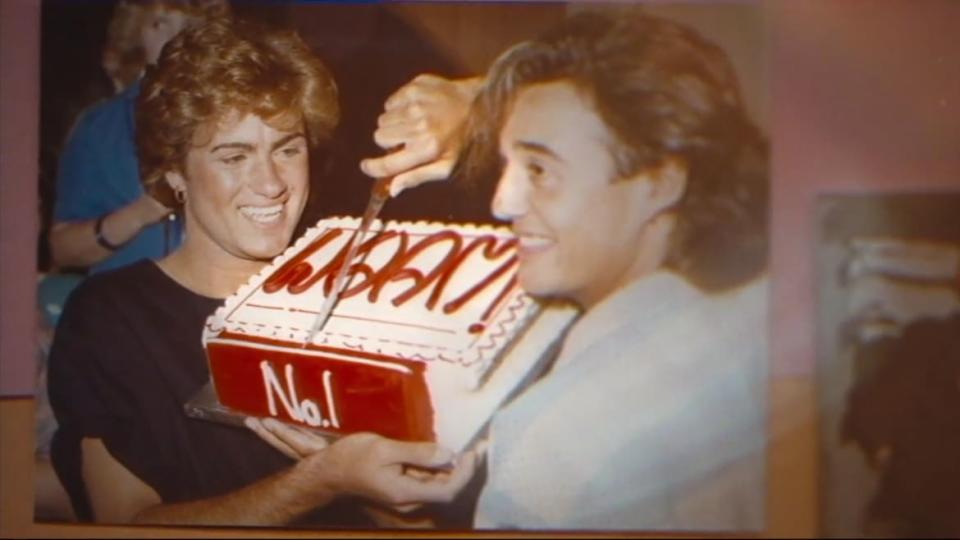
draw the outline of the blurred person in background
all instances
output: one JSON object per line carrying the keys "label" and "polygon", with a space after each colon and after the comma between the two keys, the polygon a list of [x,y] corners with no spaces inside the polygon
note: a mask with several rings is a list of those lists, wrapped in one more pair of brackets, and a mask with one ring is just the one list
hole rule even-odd
{"label": "blurred person in background", "polygon": [[101,54],[101,65],[111,82],[116,94],[120,93],[140,78],[146,65],[146,52],[144,48],[142,35],[148,10],[145,4],[124,0],[115,5],[107,30],[106,41]]}
{"label": "blurred person in background", "polygon": [[67,520],[75,517],[55,476],[50,461],[50,443],[58,424],[48,404],[47,373],[48,355],[60,312],[74,288],[80,283],[83,271],[94,273],[128,264],[142,258],[156,258],[170,252],[181,242],[182,227],[171,209],[145,194],[140,179],[135,144],[134,113],[140,78],[147,64],[155,62],[164,44],[182,29],[211,17],[229,16],[226,0],[179,1],[175,0],[124,0],[114,5],[101,55],[101,66],[111,82],[116,95],[86,109],[79,114],[58,156],[53,223],[47,236],[51,261],[42,265],[38,283],[39,310],[38,345],[36,472],[35,478],[37,515],[39,519]]}
{"label": "blurred person in background", "polygon": [[109,27],[107,44],[103,52],[103,65],[115,86],[127,85],[119,94],[84,111],[71,130],[59,158],[53,219],[48,238],[53,265],[62,268],[88,268],[91,273],[119,267],[144,258],[155,259],[171,253],[182,241],[183,229],[169,202],[165,204],[146,194],[142,186],[135,143],[134,105],[140,90],[138,79],[144,67],[155,62],[166,42],[183,29],[208,19],[229,16],[229,7],[225,0],[145,0],[141,2],[126,1],[117,4]]}

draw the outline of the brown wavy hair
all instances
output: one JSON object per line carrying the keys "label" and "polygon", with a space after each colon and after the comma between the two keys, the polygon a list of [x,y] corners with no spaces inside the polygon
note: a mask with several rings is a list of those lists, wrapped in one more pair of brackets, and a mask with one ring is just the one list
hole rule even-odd
{"label": "brown wavy hair", "polygon": [[465,130],[467,145],[456,172],[472,177],[490,174],[499,135],[516,93],[526,85],[567,80],[578,88],[615,136],[616,144],[610,149],[620,178],[625,178],[679,156],[687,166],[686,192],[673,210],[678,219],[665,265],[705,290],[717,290],[741,284],[765,270],[767,255],[768,161],[770,156],[766,139],[749,118],[742,103],[738,81],[725,53],[694,31],[679,24],[631,9],[614,12],[585,12],[572,16],[539,38],[513,46],[495,61],[474,104]]}
{"label": "brown wavy hair", "polygon": [[339,119],[338,91],[331,73],[295,32],[273,29],[233,19],[218,19],[183,31],[166,45],[156,66],[148,68],[137,106],[137,141],[142,179],[149,193],[168,206],[176,206],[173,191],[163,179],[164,172],[182,171],[186,155],[199,128],[211,126],[229,113],[254,114],[268,122],[294,117],[302,119],[308,140],[313,147],[329,139]]}

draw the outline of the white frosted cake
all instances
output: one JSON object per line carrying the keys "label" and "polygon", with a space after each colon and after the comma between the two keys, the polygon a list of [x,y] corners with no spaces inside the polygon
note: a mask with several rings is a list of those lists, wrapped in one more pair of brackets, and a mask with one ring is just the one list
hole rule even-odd
{"label": "white frosted cake", "polygon": [[207,321],[203,339],[219,404],[243,414],[268,416],[338,434],[370,430],[400,440],[434,440],[454,449],[464,447],[508,394],[538,369],[547,351],[576,314],[572,307],[542,306],[522,291],[516,281],[516,239],[507,228],[431,223],[376,222],[361,243],[350,265],[342,295],[326,324],[308,344],[308,333],[344,260],[346,248],[360,221],[356,218],[323,219],[224,303]]}

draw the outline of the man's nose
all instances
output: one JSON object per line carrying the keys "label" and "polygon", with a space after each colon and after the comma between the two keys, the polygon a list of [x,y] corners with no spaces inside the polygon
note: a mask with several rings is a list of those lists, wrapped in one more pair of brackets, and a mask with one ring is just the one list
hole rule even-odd
{"label": "man's nose", "polygon": [[492,213],[496,219],[504,221],[511,221],[525,214],[527,210],[529,191],[528,183],[522,179],[516,167],[509,165],[504,169],[498,182],[496,191],[491,204]]}
{"label": "man's nose", "polygon": [[250,183],[253,191],[268,198],[276,198],[283,194],[287,189],[287,185],[280,170],[271,158],[267,157],[259,157]]}

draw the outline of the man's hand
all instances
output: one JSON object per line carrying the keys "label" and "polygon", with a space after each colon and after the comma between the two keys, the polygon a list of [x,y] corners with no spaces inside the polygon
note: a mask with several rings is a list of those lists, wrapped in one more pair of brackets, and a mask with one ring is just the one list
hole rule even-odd
{"label": "man's hand", "polygon": [[472,102],[482,83],[482,78],[451,80],[432,75],[424,74],[418,76],[391,95],[385,103],[384,111],[378,119],[378,127],[374,134],[374,141],[385,150],[399,148],[382,157],[365,159],[361,163],[361,168],[366,175],[377,178],[394,176],[390,188],[393,197],[405,189],[430,181],[446,179],[450,175],[462,145],[462,129]]}
{"label": "man's hand", "polygon": [[252,430],[263,440],[292,459],[298,460],[326,448],[329,444],[328,440],[316,432],[294,426],[284,424],[272,418],[261,419],[253,417],[247,417],[244,422],[245,426]]}
{"label": "man's hand", "polygon": [[431,502],[450,502],[465,485],[476,470],[477,452],[471,451],[457,457],[451,452],[431,443],[416,443],[391,440],[372,433],[362,433],[345,436],[331,443],[317,433],[280,423],[274,419],[256,419],[249,416],[244,423],[266,442],[292,458],[302,460],[299,465],[326,479],[328,491],[338,495],[356,495],[392,507],[394,511],[404,513],[418,508],[420,504]]}
{"label": "man's hand", "polygon": [[399,508],[420,503],[451,501],[472,477],[476,467],[476,456],[472,451],[455,458],[453,453],[432,443],[395,441],[370,433],[358,433],[341,438],[322,451],[309,456],[301,464],[309,462],[327,478],[329,488],[333,493],[354,495]]}

